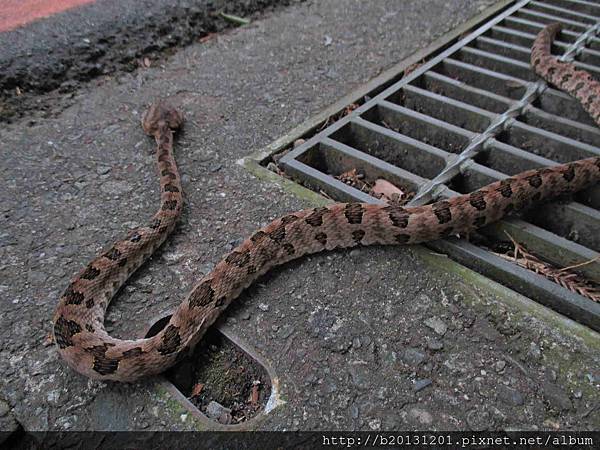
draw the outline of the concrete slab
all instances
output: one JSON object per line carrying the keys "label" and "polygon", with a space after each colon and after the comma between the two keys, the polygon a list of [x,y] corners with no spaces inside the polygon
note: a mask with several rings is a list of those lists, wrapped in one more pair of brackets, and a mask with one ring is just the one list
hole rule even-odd
{"label": "concrete slab", "polygon": [[[185,430],[203,428],[154,378],[130,385],[88,381],[66,368],[47,339],[53,307],[68,281],[99,249],[154,213],[158,192],[153,166],[152,144],[138,125],[144,106],[157,96],[170,96],[185,110],[188,121],[176,145],[187,201],[184,217],[174,236],[134,277],[112,305],[108,318],[109,329],[115,336],[142,336],[151,324],[178,304],[195,279],[209,271],[224,253],[259,226],[284,213],[309,205],[274,183],[257,179],[235,162],[274,140],[356,87],[476,14],[491,2],[466,0],[389,1],[369,2],[348,0],[309,2],[287,8],[264,19],[177,52],[162,64],[90,84],[76,93],[71,107],[30,127],[26,120],[1,128],[0,137],[6,150],[0,168],[7,187],[2,191],[1,286],[0,395],[24,430],[125,429]],[[229,329],[250,344],[277,370],[284,402],[255,425],[257,430],[311,429],[598,429],[598,391],[600,382],[598,336],[420,247],[388,249],[373,248],[317,255],[278,269],[245,292],[223,319]]]}

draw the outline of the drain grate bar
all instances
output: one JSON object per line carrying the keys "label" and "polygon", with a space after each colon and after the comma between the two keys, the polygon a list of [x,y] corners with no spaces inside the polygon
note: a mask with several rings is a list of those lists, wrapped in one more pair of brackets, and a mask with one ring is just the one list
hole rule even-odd
{"label": "drain grate bar", "polygon": [[[600,76],[599,4],[581,0],[522,0],[514,4],[356,109],[281,157],[279,164],[284,171],[307,186],[325,193],[336,200],[382,203],[369,194],[338,180],[336,176],[353,169],[358,169],[369,183],[382,177],[406,191],[418,191],[410,205],[421,204],[470,192],[491,182],[531,168],[556,164],[600,154],[600,131],[576,100],[538,79],[529,67],[529,49],[537,33],[547,23],[559,20],[566,26],[555,46],[563,60],[572,60],[581,68]],[[552,203],[484,228],[482,234],[493,241],[507,241],[506,232],[539,256],[563,268],[598,258],[600,249],[600,186],[596,186],[566,201]],[[600,331],[600,305],[467,241],[450,238],[428,244],[431,248],[446,253],[458,261],[595,329]],[[588,279],[600,283],[600,259],[578,268]]]}

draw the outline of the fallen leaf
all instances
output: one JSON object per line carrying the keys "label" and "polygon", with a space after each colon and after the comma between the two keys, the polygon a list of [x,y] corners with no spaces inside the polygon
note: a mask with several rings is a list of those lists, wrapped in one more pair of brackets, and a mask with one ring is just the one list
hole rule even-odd
{"label": "fallen leaf", "polygon": [[512,88],[518,88],[523,87],[523,83],[517,80],[507,80],[505,83],[507,87]]}
{"label": "fallen leaf", "polygon": [[193,388],[192,387],[191,397],[196,397],[200,395],[204,387],[204,384],[200,383],[196,383],[198,384],[195,384]]}
{"label": "fallen leaf", "polygon": [[217,37],[217,33],[210,32],[212,33],[209,33],[199,39],[199,42],[204,43],[216,37]]}
{"label": "fallen leaf", "polygon": [[49,332],[46,336],[46,337],[43,343],[44,346],[47,347],[53,344],[54,344],[54,336],[52,332]]}
{"label": "fallen leaf", "polygon": [[251,394],[250,402],[254,405],[258,403],[259,397],[259,389],[260,381],[255,381],[253,384]]}
{"label": "fallen leaf", "polygon": [[148,68],[149,67],[151,66],[151,62],[148,57],[144,57],[143,62],[144,67]]}
{"label": "fallen leaf", "polygon": [[395,197],[401,197],[404,195],[404,191],[403,191],[391,183],[383,179],[377,179],[372,189],[373,193],[391,200]]}

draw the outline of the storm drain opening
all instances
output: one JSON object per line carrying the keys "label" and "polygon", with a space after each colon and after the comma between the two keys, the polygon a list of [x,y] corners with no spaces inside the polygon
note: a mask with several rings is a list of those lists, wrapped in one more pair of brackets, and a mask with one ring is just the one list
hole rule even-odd
{"label": "storm drain opening", "polygon": [[[273,403],[273,389],[272,372],[254,352],[231,336],[223,327],[211,327],[203,337],[192,353],[167,371],[165,376],[171,392],[175,393],[187,409],[204,422],[222,428],[242,428],[269,408],[269,403]],[[167,316],[154,323],[145,337],[150,337],[160,331],[168,322],[171,316]]]}
{"label": "storm drain opening", "polygon": [[[529,66],[530,48],[537,33],[548,23],[559,21],[565,26],[553,46],[553,53],[600,78],[600,4],[575,0],[522,0],[511,2],[501,11],[430,57],[390,86],[367,96],[361,105],[353,105],[315,134],[296,136],[296,144],[262,161],[268,168],[335,201],[395,202],[415,206],[470,192],[490,183],[529,169],[600,155],[600,131],[576,100],[538,79]],[[600,185],[580,193],[533,208],[486,227],[479,232],[459,239],[452,237],[426,244],[431,248],[595,330],[600,332]]]}

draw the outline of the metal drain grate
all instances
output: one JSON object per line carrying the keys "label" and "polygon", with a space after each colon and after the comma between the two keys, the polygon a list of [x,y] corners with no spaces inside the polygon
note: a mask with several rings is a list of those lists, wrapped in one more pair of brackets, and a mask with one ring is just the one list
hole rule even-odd
{"label": "metal drain grate", "polygon": [[[339,201],[382,202],[338,180],[335,176],[355,168],[363,172],[368,182],[383,178],[417,194],[409,205],[422,204],[432,200],[470,192],[494,181],[528,169],[570,161],[600,154],[600,130],[575,100],[538,79],[529,67],[529,50],[537,33],[548,23],[561,21],[565,28],[553,47],[553,53],[600,77],[600,3],[580,0],[519,1],[346,116],[334,123],[282,157],[278,162],[284,171],[308,187],[321,190]],[[482,233],[492,239],[506,240],[505,230],[517,241],[560,268],[598,259],[600,250],[600,186],[596,186],[567,201],[551,203],[483,229]],[[450,238],[426,244],[469,267],[600,332],[600,305],[465,240]],[[600,284],[600,259],[577,269],[590,280]]]}

